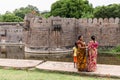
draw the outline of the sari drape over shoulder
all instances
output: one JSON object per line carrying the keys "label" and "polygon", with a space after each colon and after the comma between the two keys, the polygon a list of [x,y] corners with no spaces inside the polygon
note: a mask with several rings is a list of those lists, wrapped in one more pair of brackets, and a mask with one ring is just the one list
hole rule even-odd
{"label": "sari drape over shoulder", "polygon": [[[83,48],[78,47],[77,54],[77,65],[78,71],[85,71],[86,69],[86,50],[87,49]],[[77,44],[80,45],[82,46],[80,47],[85,47],[85,43],[84,43],[80,41],[78,41]]]}
{"label": "sari drape over shoulder", "polygon": [[95,71],[97,67],[96,68],[97,62],[97,54],[98,42],[96,42],[90,41],[88,44],[88,51],[87,64],[87,71]]}

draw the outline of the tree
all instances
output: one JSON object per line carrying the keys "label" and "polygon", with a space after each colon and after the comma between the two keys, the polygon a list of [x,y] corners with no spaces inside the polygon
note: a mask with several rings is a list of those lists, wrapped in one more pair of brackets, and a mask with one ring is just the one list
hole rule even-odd
{"label": "tree", "polygon": [[99,18],[107,18],[114,17],[112,18],[119,17],[120,19],[120,4],[111,4],[107,6],[100,6],[95,8],[94,11],[94,17]]}
{"label": "tree", "polygon": [[26,14],[31,13],[35,14],[39,14],[39,11],[37,7],[30,5],[26,6],[28,7],[22,7],[19,9],[17,9],[14,11],[13,12],[16,16],[21,17],[23,20],[25,15]]}
{"label": "tree", "polygon": [[2,15],[0,13],[0,22],[2,22]]}
{"label": "tree", "polygon": [[51,15],[54,16],[58,16],[62,17],[73,18],[74,17],[75,18],[88,17],[92,17],[93,9],[92,4],[89,4],[88,0],[60,0],[52,4],[51,9]]}
{"label": "tree", "polygon": [[1,21],[4,22],[19,22],[23,21],[23,19],[19,17],[14,15],[13,13],[7,12],[3,15],[2,14],[2,18]]}
{"label": "tree", "polygon": [[50,12],[48,11],[43,11],[42,13],[41,11],[41,16],[46,18],[50,17]]}

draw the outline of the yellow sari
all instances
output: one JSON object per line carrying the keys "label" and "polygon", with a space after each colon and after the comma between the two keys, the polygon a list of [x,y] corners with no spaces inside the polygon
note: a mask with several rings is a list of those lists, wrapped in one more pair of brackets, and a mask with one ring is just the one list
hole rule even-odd
{"label": "yellow sari", "polygon": [[[85,62],[87,62],[86,57],[86,50],[87,49],[83,48],[78,47],[77,54],[77,65],[78,71],[85,71],[87,67],[87,63]],[[77,44],[82,46],[80,47],[85,47],[85,46],[84,42],[78,41],[78,43]]]}

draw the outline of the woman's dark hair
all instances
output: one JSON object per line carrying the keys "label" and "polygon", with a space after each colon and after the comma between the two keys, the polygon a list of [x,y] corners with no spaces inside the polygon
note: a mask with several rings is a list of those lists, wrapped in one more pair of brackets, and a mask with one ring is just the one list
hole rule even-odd
{"label": "woman's dark hair", "polygon": [[78,48],[77,42],[75,42],[75,47]]}
{"label": "woman's dark hair", "polygon": [[78,41],[80,39],[82,35],[79,35],[78,37]]}
{"label": "woman's dark hair", "polygon": [[95,35],[91,36],[91,38],[95,43],[95,36],[93,36]]}

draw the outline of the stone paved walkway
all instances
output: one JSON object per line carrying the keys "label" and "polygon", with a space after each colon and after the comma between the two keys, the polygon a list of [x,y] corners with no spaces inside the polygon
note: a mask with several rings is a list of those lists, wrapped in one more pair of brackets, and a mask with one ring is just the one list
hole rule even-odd
{"label": "stone paved walkway", "polygon": [[9,67],[23,69],[28,68],[32,68],[42,63],[44,61],[36,60],[28,60],[14,59],[0,59],[0,66],[3,67]]}
{"label": "stone paved walkway", "polygon": [[40,69],[49,70],[56,71],[71,72],[77,73],[83,75],[87,75],[94,76],[92,75],[97,76],[102,76],[107,77],[105,76],[110,77],[115,77],[120,78],[120,66],[112,65],[102,65],[98,64],[97,67],[97,71],[95,72],[78,72],[76,68],[74,68],[73,63],[63,62],[54,62],[48,61],[42,64],[37,66],[36,68]]}
{"label": "stone paved walkway", "polygon": [[36,68],[42,70],[47,70],[54,71],[65,72],[76,73],[81,75],[96,76],[100,76],[115,77],[120,78],[120,65],[104,65],[98,64],[97,67],[97,71],[95,72],[78,72],[76,68],[74,68],[73,63],[67,62],[56,62],[50,61],[44,62],[40,60],[30,60],[14,59],[0,59],[0,67],[9,67],[21,69],[32,68]]}

